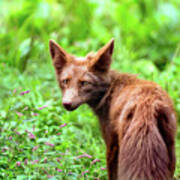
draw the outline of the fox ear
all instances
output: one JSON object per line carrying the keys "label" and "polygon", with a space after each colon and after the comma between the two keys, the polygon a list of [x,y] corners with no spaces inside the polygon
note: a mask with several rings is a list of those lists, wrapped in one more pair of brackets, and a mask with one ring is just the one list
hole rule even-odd
{"label": "fox ear", "polygon": [[106,72],[109,70],[111,63],[112,56],[114,47],[114,39],[111,39],[105,46],[98,50],[97,54],[95,56],[94,60],[91,61],[93,61],[92,64],[91,68],[95,71]]}
{"label": "fox ear", "polygon": [[53,62],[55,68],[58,73],[61,72],[61,71],[67,60],[67,55],[68,55],[63,48],[60,47],[55,41],[51,40],[50,39],[49,44],[50,54],[52,58]]}

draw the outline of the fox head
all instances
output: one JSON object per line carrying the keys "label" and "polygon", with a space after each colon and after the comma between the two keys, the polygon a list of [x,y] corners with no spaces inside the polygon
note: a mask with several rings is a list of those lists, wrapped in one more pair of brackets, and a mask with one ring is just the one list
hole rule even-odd
{"label": "fox head", "polygon": [[50,40],[49,44],[51,57],[52,57],[53,63],[55,69],[58,82],[60,87],[62,91],[62,101],[63,105],[66,109],[71,111],[75,109],[82,104],[86,103],[92,106],[96,106],[107,90],[111,81],[109,76],[109,72],[114,45],[114,39],[108,42],[105,46],[100,49],[95,53],[90,53],[83,57],[76,57],[68,53],[54,41]]}

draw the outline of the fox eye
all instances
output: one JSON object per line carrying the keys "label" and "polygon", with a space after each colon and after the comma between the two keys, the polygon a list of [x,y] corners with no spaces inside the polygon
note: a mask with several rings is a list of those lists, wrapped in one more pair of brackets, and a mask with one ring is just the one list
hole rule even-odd
{"label": "fox eye", "polygon": [[67,83],[68,85],[69,79],[64,79],[63,81],[62,79],[62,84],[66,85]]}
{"label": "fox eye", "polygon": [[82,81],[80,82],[81,86],[84,86],[90,84],[90,82],[86,81]]}

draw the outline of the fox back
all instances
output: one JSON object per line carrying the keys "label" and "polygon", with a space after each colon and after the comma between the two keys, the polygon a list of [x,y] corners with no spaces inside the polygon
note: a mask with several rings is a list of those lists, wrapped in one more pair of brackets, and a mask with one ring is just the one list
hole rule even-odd
{"label": "fox back", "polygon": [[70,111],[75,109],[84,103],[88,104],[99,118],[103,137],[106,144],[106,152],[108,175],[108,180],[172,180],[175,168],[175,146],[176,124],[176,118],[172,102],[167,94],[160,86],[153,82],[142,80],[133,75],[120,73],[110,70],[114,45],[113,39],[95,53],[90,53],[85,57],[76,57],[68,53],[54,41],[50,40],[50,53],[52,58],[56,73],[57,80],[62,91],[62,102],[64,107]]}

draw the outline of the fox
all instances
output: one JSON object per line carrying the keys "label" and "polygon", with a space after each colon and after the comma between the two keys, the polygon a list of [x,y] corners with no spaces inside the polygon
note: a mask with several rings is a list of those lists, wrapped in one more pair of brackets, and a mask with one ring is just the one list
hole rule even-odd
{"label": "fox", "polygon": [[97,51],[93,53],[89,53],[84,57],[77,57],[67,52],[57,43],[53,40],[49,40],[49,49],[55,71],[57,81],[62,92],[62,103],[65,109],[69,111],[74,110],[83,104],[87,104],[98,117],[101,131],[106,145],[106,159],[108,180],[172,180],[174,175],[176,160],[175,151],[176,121],[177,118],[173,103],[167,92],[154,82],[146,80],[140,79],[135,75],[127,73],[120,73],[110,69],[114,47],[114,39],[112,39]]}

